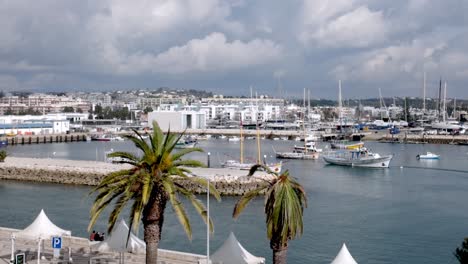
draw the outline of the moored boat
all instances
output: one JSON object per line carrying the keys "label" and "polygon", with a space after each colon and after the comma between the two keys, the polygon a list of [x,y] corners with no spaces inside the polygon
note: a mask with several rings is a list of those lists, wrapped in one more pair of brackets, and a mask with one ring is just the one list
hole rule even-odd
{"label": "moored boat", "polygon": [[331,148],[334,149],[341,149],[354,150],[358,150],[364,146],[364,144],[363,142],[359,142],[355,143],[346,141],[336,141],[331,143]]}
{"label": "moored boat", "polygon": [[[234,169],[245,170],[250,170],[251,167],[257,164],[253,163],[240,163],[239,161],[235,160],[226,160],[221,166],[224,168]],[[280,163],[273,163],[265,164],[268,168],[274,172],[279,173],[281,172],[282,168],[282,162],[278,162]]]}
{"label": "moored boat", "polygon": [[317,152],[307,152],[296,150],[291,151],[293,152],[277,152],[275,153],[277,158],[284,159],[292,159],[311,160],[317,160],[319,157],[319,153]]}
{"label": "moored boat", "polygon": [[425,153],[427,154],[420,154],[416,156],[418,160],[419,159],[439,159],[440,157],[441,156],[430,152]]}
{"label": "moored boat", "polygon": [[359,167],[380,168],[388,168],[393,155],[381,155],[377,153],[373,153],[369,151],[365,148],[362,148],[356,151],[336,151],[323,156],[324,161],[330,164],[345,166]]}

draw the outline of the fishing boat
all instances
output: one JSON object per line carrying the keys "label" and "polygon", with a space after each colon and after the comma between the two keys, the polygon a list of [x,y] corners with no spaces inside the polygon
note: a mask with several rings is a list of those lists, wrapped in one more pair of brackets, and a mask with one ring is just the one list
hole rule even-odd
{"label": "fishing boat", "polygon": [[345,166],[358,167],[381,168],[388,168],[393,155],[387,155],[381,156],[380,154],[371,152],[365,148],[360,148],[362,149],[347,151],[348,150],[337,151],[331,152],[323,156],[324,161],[330,164]]}
{"label": "fishing boat", "polygon": [[362,142],[350,142],[345,140],[341,140],[339,141],[335,141],[331,143],[331,148],[334,149],[340,149],[353,150],[357,150],[361,149],[364,145],[364,143]]}
{"label": "fishing boat", "polygon": [[420,154],[416,156],[418,160],[419,159],[439,159],[440,157],[441,156],[430,152],[425,153],[427,154]]}
{"label": "fishing boat", "polygon": [[239,142],[241,140],[240,137],[236,136],[231,136],[233,137],[229,137],[228,140],[230,142]]}

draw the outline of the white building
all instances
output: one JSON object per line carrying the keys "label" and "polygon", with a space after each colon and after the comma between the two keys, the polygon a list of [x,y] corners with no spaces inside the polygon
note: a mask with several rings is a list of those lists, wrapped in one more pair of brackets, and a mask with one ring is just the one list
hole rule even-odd
{"label": "white building", "polygon": [[66,116],[61,116],[57,115],[49,116],[46,115],[42,116],[34,116],[30,115],[20,116],[13,116],[0,116],[0,134],[24,135],[26,134],[33,135],[54,134],[58,134],[67,133],[70,129],[70,121],[66,119]]}
{"label": "white building", "polygon": [[206,116],[205,112],[201,111],[180,111],[176,112],[172,111],[154,111],[149,113],[148,114],[148,124],[152,129],[152,122],[155,121],[157,122],[163,131],[167,131],[170,127],[171,130],[198,129],[206,129]]}

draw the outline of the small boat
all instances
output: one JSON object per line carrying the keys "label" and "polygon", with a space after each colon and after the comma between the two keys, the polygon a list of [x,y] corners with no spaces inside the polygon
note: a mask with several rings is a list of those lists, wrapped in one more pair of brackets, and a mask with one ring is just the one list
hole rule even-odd
{"label": "small boat", "polygon": [[[235,160],[226,160],[221,166],[224,168],[234,169],[245,170],[251,170],[249,169],[253,166],[257,164],[253,163],[240,163],[239,161]],[[266,164],[267,167],[274,172],[279,173],[281,172],[282,168],[282,162],[278,162],[280,163],[272,163]]]}
{"label": "small boat", "polygon": [[282,159],[291,159],[310,160],[317,160],[319,157],[319,153],[317,152],[312,152],[306,151],[306,152],[298,150],[294,150],[291,152],[277,152],[275,153],[277,158]]}
{"label": "small boat", "polygon": [[358,150],[346,151],[335,151],[323,156],[324,161],[330,164],[345,166],[358,167],[381,168],[388,168],[393,155],[386,155],[382,156],[377,153],[373,153],[369,151],[366,148],[362,148]]}
{"label": "small boat", "polygon": [[440,157],[441,156],[430,152],[425,153],[427,154],[420,154],[416,156],[418,160],[419,159],[439,159]]}
{"label": "small boat", "polygon": [[228,139],[229,142],[239,142],[240,141],[240,137],[234,136],[230,137]]}
{"label": "small boat", "polygon": [[361,149],[364,145],[364,143],[363,142],[351,143],[353,142],[343,141],[337,141],[331,143],[331,148],[334,149],[342,149],[353,150],[357,150]]}
{"label": "small boat", "polygon": [[190,137],[187,137],[180,139],[178,143],[177,141],[175,148],[177,149],[181,149],[194,148],[198,142],[197,141],[197,140]]}
{"label": "small boat", "polygon": [[121,141],[125,140],[123,138],[119,136],[115,136],[110,134],[102,134],[100,135],[95,135],[91,136],[91,141],[99,141],[103,142],[116,141]]}
{"label": "small boat", "polygon": [[305,146],[298,146],[294,145],[294,149],[298,151],[302,151],[303,152],[306,148],[308,152],[322,152],[322,149],[318,149],[316,146],[315,142],[311,141],[305,144]]}

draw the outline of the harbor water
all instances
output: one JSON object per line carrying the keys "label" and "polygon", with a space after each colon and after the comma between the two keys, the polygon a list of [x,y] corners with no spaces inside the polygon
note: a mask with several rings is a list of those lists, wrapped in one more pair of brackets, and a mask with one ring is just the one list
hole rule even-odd
{"label": "harbor water", "polygon": [[[468,146],[451,145],[366,143],[367,147],[381,154],[395,154],[389,169],[374,169],[356,168],[327,165],[321,160],[293,160],[284,162],[283,168],[288,170],[307,189],[308,207],[304,212],[304,236],[289,243],[288,263],[312,263],[325,264],[331,262],[344,242],[358,263],[402,263],[425,264],[458,263],[452,253],[468,235]],[[43,207],[51,220],[61,227],[71,230],[73,235],[86,237],[92,197],[88,196],[91,187],[0,181],[0,227],[25,228]],[[215,252],[232,230],[243,246],[254,255],[266,257],[267,263],[271,263],[271,251],[266,236],[262,197],[256,198],[236,221],[231,218],[232,210],[238,197],[224,197],[220,203],[210,199],[210,213],[215,223],[215,232],[211,238],[211,252]],[[106,151],[115,150],[136,151],[130,142],[75,142],[38,145],[8,146],[7,150],[10,156],[103,161]],[[161,248],[206,254],[206,227],[191,207],[186,205],[192,223],[193,239],[189,241],[179,224],[171,208],[167,206]],[[207,152],[211,153],[210,164],[217,167],[221,161],[239,156],[239,142],[228,142],[224,140],[207,140],[199,143],[206,153],[196,153],[191,157],[207,162]],[[263,140],[262,145],[262,155],[267,155],[267,161],[275,161],[273,147],[278,151],[288,150],[291,146],[300,142]],[[256,159],[255,140],[245,140],[246,156]],[[415,156],[429,151],[442,155],[440,160],[417,160]],[[106,218],[102,217],[95,228],[98,232],[106,229]]]}

